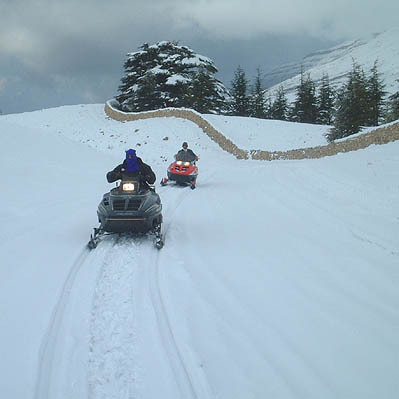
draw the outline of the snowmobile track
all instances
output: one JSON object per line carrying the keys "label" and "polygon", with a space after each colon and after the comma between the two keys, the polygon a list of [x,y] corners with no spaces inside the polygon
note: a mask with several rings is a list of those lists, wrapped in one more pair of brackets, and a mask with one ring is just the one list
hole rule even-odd
{"label": "snowmobile track", "polygon": [[159,278],[159,266],[160,252],[154,253],[155,261],[151,263],[149,280],[151,299],[156,316],[159,330],[163,343],[165,351],[166,351],[175,376],[176,381],[181,391],[181,398],[198,398],[194,386],[193,382],[175,337],[168,315],[164,301],[162,297]]}
{"label": "snowmobile track", "polygon": [[137,259],[140,259],[141,244],[139,240],[132,243],[130,237],[121,237],[114,240],[113,246],[105,255],[95,283],[96,286],[91,308],[90,321],[89,361],[88,376],[88,399],[103,398],[137,397],[137,315],[134,310],[138,299],[134,292],[139,270]]}
{"label": "snowmobile track", "polygon": [[52,371],[54,367],[54,351],[57,345],[58,335],[71,290],[77,275],[89,254],[91,252],[85,247],[75,261],[69,272],[64,284],[57,303],[53,311],[49,326],[40,348],[38,371],[35,390],[35,399],[45,399],[49,398],[49,387],[51,379]]}
{"label": "snowmobile track", "polygon": [[[191,398],[195,399],[208,397],[203,394],[209,393],[209,385],[204,375],[201,376],[195,375],[204,381],[196,381],[190,373],[188,366],[181,351],[177,340],[173,331],[172,324],[169,318],[165,302],[162,297],[162,292],[160,284],[160,261],[163,255],[158,251],[152,254],[154,260],[151,264],[149,279],[150,291],[152,304],[157,318],[159,332],[162,338],[163,344],[173,370],[175,378],[181,392],[181,397],[185,399]],[[164,229],[164,238],[172,224],[177,210],[182,202],[184,202],[192,192],[191,190],[183,190],[176,197],[169,208],[170,210],[167,214],[167,222]],[[165,187],[162,191],[167,191]]]}

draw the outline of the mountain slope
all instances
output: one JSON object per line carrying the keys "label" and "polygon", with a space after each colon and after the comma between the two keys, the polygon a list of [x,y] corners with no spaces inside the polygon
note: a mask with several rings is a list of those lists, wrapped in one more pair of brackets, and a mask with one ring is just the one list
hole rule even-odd
{"label": "mountain slope", "polygon": [[399,90],[399,28],[393,28],[384,32],[375,34],[370,37],[344,43],[335,47],[311,54],[304,58],[301,62],[288,64],[269,74],[265,74],[265,82],[279,79],[280,83],[274,85],[267,90],[273,92],[281,85],[285,88],[288,96],[291,100],[294,96],[296,88],[299,85],[301,66],[306,73],[310,73],[312,79],[317,83],[321,80],[323,73],[327,73],[330,79],[330,83],[335,87],[340,87],[346,80],[347,75],[351,71],[353,60],[365,69],[367,75],[377,59],[380,73],[386,85],[385,89],[390,95]]}

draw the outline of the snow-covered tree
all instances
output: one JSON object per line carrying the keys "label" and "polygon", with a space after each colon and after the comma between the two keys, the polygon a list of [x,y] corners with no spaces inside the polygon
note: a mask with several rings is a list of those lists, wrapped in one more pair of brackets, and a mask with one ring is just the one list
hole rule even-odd
{"label": "snow-covered tree", "polygon": [[201,113],[215,113],[219,114],[225,111],[226,105],[226,99],[229,95],[226,89],[220,81],[219,81],[202,68],[200,68],[198,72],[195,73],[188,89],[188,94],[186,102],[188,107],[193,109]]}
{"label": "snow-covered tree", "polygon": [[138,111],[169,107],[188,107],[189,91],[193,81],[200,70],[202,74],[208,75],[216,93],[227,92],[223,84],[212,76],[218,71],[212,60],[207,57],[197,54],[191,49],[185,46],[181,46],[176,42],[162,41],[153,45],[143,44],[137,52],[127,54],[127,58],[124,64],[125,74],[119,87],[119,95],[115,97],[119,104],[119,108],[124,111]]}
{"label": "snow-covered tree", "polygon": [[151,73],[147,73],[143,78],[140,83],[137,90],[133,94],[129,100],[133,100],[133,104],[139,105],[142,111],[146,111],[155,109],[159,107],[157,101],[159,97],[156,93],[158,88],[156,79],[155,75]]}

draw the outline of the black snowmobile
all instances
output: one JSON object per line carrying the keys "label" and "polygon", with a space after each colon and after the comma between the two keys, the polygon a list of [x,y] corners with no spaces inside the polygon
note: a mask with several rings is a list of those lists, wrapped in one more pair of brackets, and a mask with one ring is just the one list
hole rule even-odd
{"label": "black snowmobile", "polygon": [[101,239],[104,235],[128,233],[134,235],[152,234],[154,237],[154,243],[157,249],[163,248],[164,242],[161,232],[162,216],[162,206],[159,195],[155,191],[153,187],[141,183],[140,174],[134,176],[122,176],[120,184],[104,195],[98,207],[97,213],[100,226],[94,229],[94,234],[92,234],[88,243],[88,247],[92,249],[96,248]]}

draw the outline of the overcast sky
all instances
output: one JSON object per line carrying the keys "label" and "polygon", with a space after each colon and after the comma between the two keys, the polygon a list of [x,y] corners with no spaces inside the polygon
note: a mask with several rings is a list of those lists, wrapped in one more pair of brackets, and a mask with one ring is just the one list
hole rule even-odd
{"label": "overcast sky", "polygon": [[398,25],[399,0],[282,0],[182,0],[0,0],[0,110],[4,113],[21,112],[68,104],[91,103],[100,103],[116,95],[120,79],[123,75],[123,63],[128,52],[136,51],[143,42],[154,43],[161,40],[177,40],[180,44],[189,46],[196,52],[212,58],[219,70],[218,77],[228,88],[238,64],[246,71],[248,79],[252,79],[258,66],[265,72],[285,62],[298,61],[310,52],[347,40],[354,39]]}

